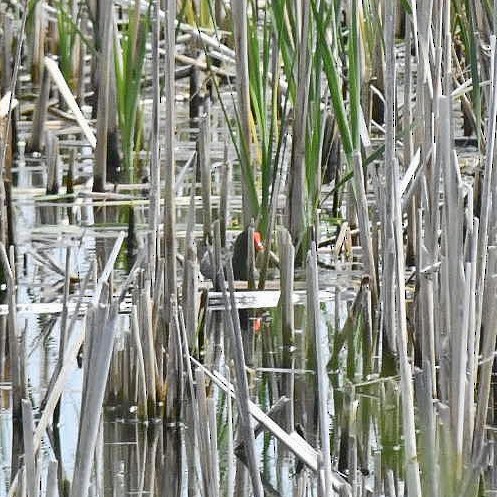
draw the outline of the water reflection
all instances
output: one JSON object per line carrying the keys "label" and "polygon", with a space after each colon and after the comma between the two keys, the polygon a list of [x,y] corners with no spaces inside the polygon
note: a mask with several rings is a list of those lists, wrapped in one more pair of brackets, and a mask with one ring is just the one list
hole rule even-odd
{"label": "water reflection", "polygon": [[[182,424],[170,426],[157,418],[146,423],[135,420],[136,381],[134,357],[127,344],[121,349],[118,343],[111,375],[117,380],[108,391],[106,414],[100,426],[89,496],[148,495],[170,497],[247,496],[251,494],[250,478],[243,462],[243,451],[237,450],[237,404],[209,383],[205,389],[209,418],[195,425],[193,412],[198,411],[199,392],[205,387],[196,384],[193,401],[185,394],[182,399]],[[67,245],[73,248],[73,272],[83,277],[90,261],[96,257],[100,270],[109,256],[118,230],[125,229],[132,223],[124,214],[130,206],[110,206],[100,199],[93,199],[88,191],[75,199],[65,199],[60,203],[34,198],[46,184],[45,166],[19,164],[15,187],[30,189],[33,195],[20,195],[17,199],[19,232],[25,233],[18,246],[26,269],[19,282],[19,303],[48,302],[60,299],[63,287],[61,275],[33,258],[33,251],[63,269]],[[267,412],[284,394],[294,400],[274,417],[280,425],[292,432],[295,418],[300,423],[301,433],[310,441],[314,441],[315,419],[305,402],[314,403],[316,394],[308,388],[313,379],[311,374],[294,372],[276,373],[276,368],[306,370],[304,322],[304,312],[301,305],[297,312],[297,342],[293,350],[282,344],[277,327],[273,327],[274,313],[266,309],[241,311],[246,363],[248,367],[252,400]],[[46,485],[48,461],[57,459],[59,491],[61,497],[67,494],[73,473],[80,415],[82,371],[75,367],[61,398],[59,423],[43,441],[40,464],[42,487]],[[304,496],[316,490],[315,475],[298,463],[290,453],[270,435],[261,431],[256,438],[256,446],[266,495]],[[59,316],[42,317],[30,316],[21,327],[25,332],[29,395],[37,415],[55,365],[60,333]],[[9,384],[0,383],[0,497],[7,496],[11,477],[12,431]],[[202,357],[211,369],[223,370],[230,355],[230,346],[225,336],[222,310],[209,313],[210,324],[201,332],[205,335],[205,344],[200,344]],[[225,121],[220,118],[213,133],[213,163],[223,160],[225,134],[219,124]],[[133,207],[133,224],[142,237],[147,208],[139,208],[140,200],[135,198],[138,207]],[[1,362],[0,381],[9,380],[9,363]],[[188,208],[178,206],[178,220],[186,224]],[[123,316],[118,327],[126,334],[130,327],[128,316]],[[85,167],[93,165],[83,160],[76,173],[86,177]],[[239,169],[235,169],[233,193],[238,193]],[[214,167],[214,188],[221,183],[218,168]],[[210,451],[201,450],[201,436],[208,439]],[[338,272],[334,272],[334,281],[326,281],[326,286],[338,284]],[[178,152],[188,158],[193,148],[186,148]],[[131,244],[127,246],[132,257],[136,250]],[[127,267],[120,257],[117,266]],[[344,276],[350,286],[350,272]],[[77,283],[72,298],[80,288]],[[271,319],[258,320],[269,314]],[[230,147],[230,159],[235,158]],[[6,343],[0,334],[0,344]],[[2,361],[6,351],[0,351]]]}

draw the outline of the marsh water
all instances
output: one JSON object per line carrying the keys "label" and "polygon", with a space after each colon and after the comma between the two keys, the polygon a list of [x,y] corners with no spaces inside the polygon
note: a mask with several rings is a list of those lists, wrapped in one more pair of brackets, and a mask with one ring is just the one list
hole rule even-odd
{"label": "marsh water", "polygon": [[[59,195],[46,195],[47,174],[46,157],[24,153],[24,148],[30,132],[30,122],[19,121],[19,153],[12,172],[16,243],[18,324],[22,332],[21,346],[28,395],[35,409],[35,424],[58,358],[65,269],[68,253],[70,274],[69,303],[76,302],[82,281],[93,259],[102,267],[120,231],[130,234],[130,211],[133,215],[134,231],[124,244],[112,276],[112,284],[118,287],[126,276],[138,251],[145,249],[147,225],[147,191],[138,185],[118,186],[115,197],[91,195],[92,158],[90,149],[62,122],[52,121],[53,131],[58,135],[62,162],[59,181],[66,177],[70,163],[79,184],[74,195],[64,195],[66,187],[61,184]],[[124,359],[131,340],[129,308],[124,302],[120,313],[108,388],[96,451],[89,496],[134,495],[201,496],[191,459],[191,428],[187,419],[176,425],[168,425],[159,417],[144,421],[137,412],[136,397],[122,398],[128,381],[134,382],[133,366]],[[306,358],[305,291],[301,290],[295,306],[296,326],[296,344],[290,352],[293,368],[281,367],[282,344],[273,338],[272,329],[281,319],[276,292],[251,297],[240,305],[255,308],[243,331],[250,376],[250,390],[253,401],[266,411],[279,399],[281,387],[290,375],[301,389],[314,374]],[[46,472],[50,461],[58,460],[59,492],[66,492],[74,470],[84,372],[75,364],[61,398],[59,421],[51,432],[50,441],[44,438],[40,458],[41,473]],[[333,257],[331,250],[325,247],[320,256],[323,267],[320,272],[322,326],[330,330],[342,325],[357,291],[361,275],[360,250],[348,257]],[[315,475],[300,466],[292,454],[266,433],[261,433],[256,440],[265,489],[271,495],[290,495],[299,488],[315,489]],[[249,494],[248,475],[242,464],[236,462],[232,448],[228,447],[226,394],[214,391],[218,430],[217,435],[219,488],[226,488],[236,464],[235,495]],[[8,496],[11,479],[12,427],[10,401],[9,362],[2,350],[0,394],[0,497]],[[220,182],[219,164],[226,160],[234,162],[235,156],[219,105],[211,107],[211,158],[213,170],[214,210]],[[176,110],[178,117],[177,163],[179,167],[187,162],[194,150],[197,130],[187,117],[187,106],[180,87]],[[188,212],[188,190],[193,174],[189,170],[178,189],[177,214],[179,245],[183,244]],[[224,367],[222,330],[218,329],[222,312],[214,303],[208,313],[213,323],[207,355],[218,346],[217,366]],[[230,194],[231,238],[240,228],[240,210],[239,171],[235,166]],[[91,305],[94,289],[90,285],[83,298],[83,308],[72,332],[73,337],[84,324],[86,306]],[[202,204],[200,198],[196,203],[197,232],[201,233]],[[323,236],[333,233],[333,227],[322,221]],[[233,94],[223,96],[228,103]]]}
{"label": "marsh water", "polygon": [[[47,157],[24,153],[32,124],[25,116],[18,123],[19,151],[12,171],[16,253],[18,324],[28,398],[33,406],[36,424],[59,354],[66,262],[70,273],[69,317],[78,299],[82,283],[94,260],[100,273],[121,231],[127,235],[111,276],[110,291],[117,293],[139,253],[146,250],[148,229],[148,184],[121,184],[105,194],[92,194],[93,152],[72,122],[52,114],[47,125],[59,138],[61,162],[59,194],[47,195]],[[202,490],[209,487],[212,495],[251,496],[250,478],[237,449],[236,403],[214,382],[207,382],[209,418],[200,420],[208,428],[211,453],[199,455],[199,440],[194,436],[193,407],[186,392],[180,400],[185,417],[174,423],[164,421],[162,404],[153,407],[157,414],[145,419],[138,401],[138,375],[132,331],[132,299],[129,291],[120,309],[102,419],[97,416],[92,421],[99,424],[89,496],[142,495],[204,497]],[[354,311],[362,280],[362,251],[354,234],[347,249],[335,254],[332,243],[319,248],[319,327],[334,346],[327,348],[328,374],[331,387],[328,409],[334,469],[346,478],[358,496],[404,495],[404,461],[398,372],[384,371],[379,365],[383,338],[359,335],[356,330],[370,332]],[[266,291],[239,295],[239,307],[244,309],[243,340],[251,400],[266,413],[284,396],[293,396],[273,417],[288,432],[295,431],[313,447],[318,447],[314,337],[309,335],[304,271],[298,269],[293,310],[295,317],[295,344],[285,347],[281,335],[283,317],[279,302],[279,271],[271,270]],[[43,440],[39,463],[42,496],[46,490],[46,478],[51,462],[57,459],[59,495],[67,495],[74,471],[82,400],[85,347],[71,369],[61,399],[58,422]],[[241,176],[225,115],[234,115],[235,92],[223,87],[220,95],[209,108],[210,131],[208,140],[212,173],[212,199],[214,219],[219,209],[223,163],[233,164],[229,193],[228,243],[241,230]],[[266,495],[299,497],[318,494],[317,476],[266,430],[256,436],[257,457]],[[190,198],[189,191],[197,176],[191,168],[181,174],[197,147],[198,123],[188,119],[189,90],[183,82],[178,82],[176,105],[176,169],[180,180],[176,189],[177,237],[180,253],[184,255]],[[191,353],[209,369],[228,376],[228,341],[223,323],[224,303],[220,295],[212,291],[204,309],[203,348]],[[0,352],[0,497],[8,496],[11,482],[12,428],[10,366],[5,349]],[[327,201],[321,204],[319,240],[335,237],[337,228]],[[490,446],[483,464],[490,475],[485,487],[486,496],[496,492],[494,434],[490,429]],[[81,331],[96,291],[94,283],[90,283],[69,341]],[[466,183],[472,184],[475,150],[465,147],[457,151]],[[203,206],[197,181],[195,234],[201,239]],[[63,181],[72,167],[77,186],[74,194],[66,195]],[[450,488],[452,460],[446,455],[442,484]],[[22,77],[18,94],[35,95],[28,78]],[[143,152],[139,179],[148,177],[149,155]],[[143,99],[144,122],[151,121],[151,98]],[[286,199],[281,194],[276,224],[280,226]],[[351,188],[345,187],[340,201],[349,209]],[[199,466],[208,464],[210,481],[201,481]],[[291,145],[286,146],[282,162],[287,169]],[[444,406],[440,403],[440,432],[443,439]],[[33,99],[20,100],[19,116]],[[408,278],[408,301],[416,289]],[[213,289],[201,278],[201,290]],[[8,313],[7,305],[0,307],[0,315]],[[408,267],[408,277],[415,271]]]}

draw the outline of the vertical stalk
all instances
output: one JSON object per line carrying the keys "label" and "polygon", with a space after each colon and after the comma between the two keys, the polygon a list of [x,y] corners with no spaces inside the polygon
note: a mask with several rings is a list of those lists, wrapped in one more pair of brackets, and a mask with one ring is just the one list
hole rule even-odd
{"label": "vertical stalk", "polygon": [[478,238],[477,273],[478,277],[477,282],[477,299],[476,306],[477,330],[481,325],[483,299],[486,282],[487,264],[487,256],[489,240],[489,232],[493,201],[493,194],[497,191],[495,187],[496,183],[493,172],[497,123],[496,124],[497,110],[497,55],[496,40],[494,36],[491,39],[491,49],[492,67],[490,97],[489,114],[489,118],[487,124],[487,136],[485,160],[485,169],[483,181],[483,189],[481,197],[480,220],[480,227]]}
{"label": "vertical stalk", "polygon": [[308,112],[308,103],[311,73],[310,66],[311,60],[309,48],[310,2],[304,2],[301,23],[299,27],[299,34],[297,76],[298,84],[292,135],[293,139],[290,174],[290,181],[287,210],[288,214],[288,226],[294,244],[299,250],[305,227],[305,164]]}
{"label": "vertical stalk", "polygon": [[153,101],[152,114],[151,163],[150,186],[149,223],[149,261],[151,269],[151,275],[155,275],[155,262],[159,254],[158,245],[158,238],[157,234],[159,222],[160,204],[160,143],[159,139],[160,131],[160,90],[159,77],[160,59],[159,52],[160,30],[160,18],[159,13],[160,7],[159,0],[154,0],[154,15],[152,33],[152,95]]}
{"label": "vertical stalk", "polygon": [[229,335],[233,349],[233,356],[236,372],[237,399],[240,423],[240,429],[244,442],[248,469],[251,477],[254,497],[262,497],[264,494],[260,475],[257,464],[254,433],[251,425],[249,387],[247,377],[242,335],[237,307],[234,292],[234,281],[233,270],[230,262],[228,265],[228,274],[229,294],[228,294],[225,283],[222,288],[223,298],[226,309],[225,317]]}
{"label": "vertical stalk", "polygon": [[[249,182],[253,181],[254,172],[252,163],[250,146],[251,142],[250,123],[250,117],[251,113],[250,106],[249,83],[248,48],[247,33],[248,29],[247,24],[248,9],[247,0],[232,0],[231,5],[233,20],[233,29],[235,42],[236,64],[236,86],[239,112],[238,112],[240,140],[240,156],[242,172],[242,188],[243,222],[244,226],[247,226],[251,220],[257,218],[257,206],[251,196],[249,189]],[[257,15],[256,11],[253,15]]]}
{"label": "vertical stalk", "polygon": [[172,296],[176,296],[177,290],[176,261],[176,225],[174,184],[175,180],[175,156],[174,152],[175,134],[174,130],[175,116],[174,104],[175,100],[175,32],[176,0],[164,0],[165,20],[165,82],[164,86],[165,98],[165,128],[164,132],[165,144],[164,152],[165,172],[164,180],[165,184],[164,191],[164,237],[165,259],[165,307],[166,311],[165,322],[170,323],[170,300]]}
{"label": "vertical stalk", "polygon": [[406,481],[409,497],[421,497],[421,484],[417,451],[414,409],[413,373],[408,354],[405,282],[405,265],[401,200],[399,190],[399,170],[398,163],[395,157],[395,58],[392,54],[394,49],[394,32],[396,13],[396,7],[395,2],[387,2],[385,24],[385,46],[391,51],[386,57],[387,62],[385,83],[386,87],[385,124],[387,130],[385,159],[390,158],[390,171],[385,171],[387,178],[387,186],[386,197],[392,199],[390,218],[392,222],[394,245],[397,331],[396,336],[399,356],[403,429],[405,444],[405,450]]}
{"label": "vertical stalk", "polygon": [[105,2],[103,9],[103,17],[102,21],[103,31],[103,41],[98,60],[99,76],[98,98],[97,119],[97,143],[95,153],[95,168],[93,189],[96,193],[105,191],[107,163],[107,149],[108,145],[107,141],[109,122],[109,112],[110,104],[109,100],[110,88],[110,69],[112,54],[112,35],[114,27],[112,20],[113,2]]}
{"label": "vertical stalk", "polygon": [[204,242],[208,243],[212,243],[212,229],[211,200],[211,192],[212,188],[211,173],[210,146],[210,142],[209,138],[210,134],[210,116],[208,112],[201,116],[199,124],[199,133],[197,145],[198,151],[199,170],[201,174],[203,218],[203,234]]}
{"label": "vertical stalk", "polygon": [[50,87],[50,77],[48,71],[42,66],[42,75],[40,92],[37,100],[37,104],[34,111],[32,129],[31,135],[27,147],[27,152],[35,152],[33,151],[41,152],[44,145],[43,138],[44,140],[44,133],[45,123],[47,116]]}
{"label": "vertical stalk", "polygon": [[13,425],[12,436],[12,446],[11,479],[13,479],[19,467],[18,458],[22,452],[22,442],[23,438],[22,427],[22,399],[25,397],[24,392],[24,385],[22,381],[22,359],[20,355],[19,339],[17,326],[16,285],[15,269],[7,254],[4,244],[0,242],[0,260],[6,280],[7,286],[7,301],[9,309],[8,320],[8,334],[10,358],[10,368],[12,387],[12,421]]}
{"label": "vertical stalk", "polygon": [[376,305],[378,293],[376,266],[374,258],[367,199],[362,160],[360,150],[361,146],[360,137],[360,121],[362,112],[360,106],[361,70],[361,61],[359,49],[360,35],[358,13],[358,0],[352,1],[351,37],[349,51],[350,93],[350,107],[351,121],[349,129],[349,147],[348,160],[354,171],[354,195],[356,204],[361,244],[364,251],[364,264],[366,272],[370,276],[373,301]]}
{"label": "vertical stalk", "polygon": [[[294,266],[295,250],[292,244],[290,235],[287,231],[282,229],[279,233],[278,242],[280,250],[280,278],[281,294],[280,301],[282,328],[282,344],[283,348],[282,361],[283,367],[290,370],[294,368],[294,355],[292,351],[295,339],[293,298],[294,284]],[[294,388],[295,378],[294,373],[283,375],[282,382],[282,393],[288,397],[291,401],[287,409],[286,424],[285,428],[289,432],[294,431]]]}
{"label": "vertical stalk", "polygon": [[307,274],[309,325],[314,330],[316,354],[316,369],[318,392],[318,412],[321,454],[325,479],[325,492],[323,495],[331,495],[333,490],[332,481],[330,446],[330,437],[328,407],[329,401],[329,391],[327,365],[327,359],[324,352],[329,350],[328,336],[320,324],[319,307],[319,296],[317,262],[317,251],[315,242],[313,242],[311,249],[307,257]]}

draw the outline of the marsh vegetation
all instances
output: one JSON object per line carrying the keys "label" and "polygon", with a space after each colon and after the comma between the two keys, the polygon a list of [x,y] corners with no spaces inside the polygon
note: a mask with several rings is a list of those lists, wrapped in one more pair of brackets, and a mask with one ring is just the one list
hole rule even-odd
{"label": "marsh vegetation", "polygon": [[260,496],[478,497],[497,493],[495,356],[497,331],[497,178],[494,169],[497,108],[497,5],[488,0],[24,0],[1,0],[0,13],[0,497],[143,495],[206,497]]}

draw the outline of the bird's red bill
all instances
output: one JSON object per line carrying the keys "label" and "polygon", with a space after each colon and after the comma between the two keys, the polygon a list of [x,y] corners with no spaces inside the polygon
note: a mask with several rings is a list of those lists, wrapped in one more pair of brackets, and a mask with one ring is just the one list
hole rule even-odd
{"label": "bird's red bill", "polygon": [[262,318],[260,317],[256,317],[258,318],[254,318],[252,328],[254,333],[259,333],[262,329]]}
{"label": "bird's red bill", "polygon": [[260,232],[256,231],[254,233],[254,242],[256,250],[256,251],[260,251],[264,250],[264,246],[262,242],[262,237]]}

